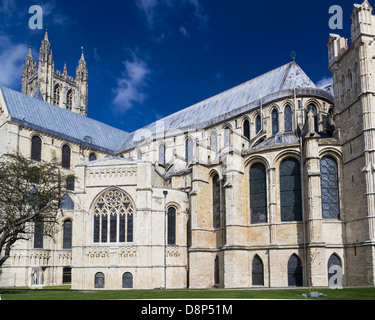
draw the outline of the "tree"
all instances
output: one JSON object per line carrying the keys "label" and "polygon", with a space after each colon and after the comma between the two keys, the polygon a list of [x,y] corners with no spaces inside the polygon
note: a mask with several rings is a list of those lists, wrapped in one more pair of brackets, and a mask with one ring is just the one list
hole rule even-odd
{"label": "tree", "polygon": [[[15,242],[22,240],[28,240],[35,234],[37,234],[49,237],[53,237],[57,230],[60,203],[64,195],[68,193],[66,183],[67,176],[62,173],[57,165],[53,163],[37,162],[26,158],[19,154],[15,155],[4,155],[0,162],[0,268],[9,257],[11,249]],[[43,228],[38,227],[38,222],[43,222]],[[73,178],[70,174],[69,179]]]}

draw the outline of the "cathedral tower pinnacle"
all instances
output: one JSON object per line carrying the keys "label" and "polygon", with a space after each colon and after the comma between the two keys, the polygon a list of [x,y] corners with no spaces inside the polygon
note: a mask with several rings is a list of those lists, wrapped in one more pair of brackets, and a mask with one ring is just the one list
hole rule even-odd
{"label": "cathedral tower pinnacle", "polygon": [[79,60],[75,79],[68,75],[67,64],[64,64],[64,68],[62,73],[54,69],[54,59],[48,34],[48,30],[46,27],[44,38],[41,43],[39,54],[38,68],[36,61],[32,58],[31,46],[30,48],[23,67],[22,82],[22,93],[33,96],[37,93],[46,102],[85,116],[87,115],[88,81],[88,71],[82,48],[82,52],[81,59]]}

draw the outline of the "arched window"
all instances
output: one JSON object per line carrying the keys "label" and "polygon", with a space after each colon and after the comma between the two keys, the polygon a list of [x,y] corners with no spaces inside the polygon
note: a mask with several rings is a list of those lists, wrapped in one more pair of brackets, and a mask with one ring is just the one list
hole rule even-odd
{"label": "arched window", "polygon": [[105,288],[105,278],[103,273],[100,272],[95,274],[95,288],[96,288],[100,289]]}
{"label": "arched window", "polygon": [[97,156],[93,153],[90,153],[89,158],[89,160],[90,162],[95,161],[97,160]]}
{"label": "arched window", "polygon": [[34,224],[34,249],[43,249],[44,245],[44,221],[42,220],[36,220]]}
{"label": "arched window", "polygon": [[250,139],[250,124],[249,120],[246,119],[243,123],[243,134],[249,141]]}
{"label": "arched window", "polygon": [[319,130],[318,113],[317,109],[315,105],[312,104],[308,106],[307,110],[307,114],[311,111],[313,112],[314,116],[314,120],[315,132],[318,132]]}
{"label": "arched window", "polygon": [[219,175],[215,174],[212,179],[212,200],[213,220],[213,227],[216,228],[220,228],[221,224],[220,217],[221,216],[220,211],[220,198],[221,190]]}
{"label": "arched window", "polygon": [[185,142],[185,159],[187,163],[192,160],[193,156],[193,140],[190,138],[188,138]]}
{"label": "arched window", "polygon": [[138,151],[137,156],[137,160],[142,160],[142,151]]}
{"label": "arched window", "polygon": [[280,190],[281,212],[281,221],[285,222],[288,221],[302,221],[302,203],[301,184],[301,180],[300,163],[296,159],[292,158],[287,158],[281,163],[280,168]]}
{"label": "arched window", "polygon": [[272,112],[272,135],[276,135],[279,131],[279,114],[277,109],[274,109]]}
{"label": "arched window", "polygon": [[342,266],[340,258],[335,254],[332,254],[329,260],[328,261],[328,267],[327,271],[328,275],[328,282],[330,286],[337,286],[342,287]]}
{"label": "arched window", "polygon": [[133,242],[133,218],[135,211],[134,207],[130,198],[125,192],[117,189],[111,189],[100,196],[96,202],[94,208],[94,216],[93,235],[94,243],[98,243],[100,242],[104,243],[108,242],[108,229],[109,231],[109,238],[111,242],[117,242],[122,243],[129,242]]}
{"label": "arched window", "polygon": [[321,180],[321,191],[322,211],[322,215],[323,219],[340,219],[340,213],[339,192],[338,171],[338,167],[337,163],[335,159],[327,156],[322,158],[320,162]]}
{"label": "arched window", "polygon": [[166,163],[166,148],[165,144],[161,144],[159,147],[159,163],[163,165],[167,164]]}
{"label": "arched window", "polygon": [[257,255],[256,255],[253,260],[252,265],[252,285],[255,286],[264,286],[264,269],[262,259]]}
{"label": "arched window", "polygon": [[212,150],[216,152],[218,151],[217,144],[217,135],[216,131],[213,131],[210,136],[210,146]]}
{"label": "arched window", "polygon": [[31,155],[31,159],[39,162],[41,161],[42,145],[42,141],[40,137],[38,136],[34,136],[32,139]]}
{"label": "arched window", "polygon": [[176,245],[176,210],[174,207],[170,207],[168,210],[168,245]]}
{"label": "arched window", "polygon": [[256,121],[256,135],[260,133],[262,129],[262,122],[261,115],[258,115],[256,118],[255,123]]}
{"label": "arched window", "polygon": [[232,142],[232,131],[230,127],[228,126],[224,128],[224,147],[230,146]]}
{"label": "arched window", "polygon": [[63,249],[72,249],[72,234],[73,236],[72,229],[73,225],[72,224],[72,220],[66,220],[63,225]]}
{"label": "arched window", "polygon": [[267,197],[266,174],[266,167],[261,163],[256,163],[251,167],[250,172],[250,216],[252,224],[261,223],[267,222]]}
{"label": "arched window", "polygon": [[293,254],[289,260],[288,263],[288,286],[303,286],[303,279],[302,264],[300,258],[295,254]]}
{"label": "arched window", "polygon": [[62,148],[62,167],[66,169],[70,169],[71,163],[71,149],[68,145],[64,145]]}
{"label": "arched window", "polygon": [[60,87],[61,86],[57,85],[54,87],[54,91],[53,104],[59,106],[60,104]]}
{"label": "arched window", "polygon": [[130,289],[133,288],[133,275],[131,273],[127,272],[123,274],[122,279],[122,288],[126,289]]}
{"label": "arched window", "polygon": [[73,91],[71,90],[69,90],[67,94],[67,100],[66,104],[67,104],[66,106],[67,110],[72,110],[73,102]]}
{"label": "arched window", "polygon": [[287,132],[291,132],[293,130],[292,127],[292,122],[293,124],[292,117],[292,110],[290,106],[289,105],[285,107],[284,112],[284,131]]}

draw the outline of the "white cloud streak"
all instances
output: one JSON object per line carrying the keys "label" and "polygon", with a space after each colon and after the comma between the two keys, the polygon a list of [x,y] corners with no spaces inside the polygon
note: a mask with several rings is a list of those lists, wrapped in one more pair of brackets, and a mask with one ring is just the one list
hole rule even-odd
{"label": "white cloud streak", "polygon": [[121,77],[117,79],[117,87],[113,91],[115,95],[113,102],[114,108],[116,111],[125,112],[132,108],[135,103],[143,103],[147,97],[147,95],[144,91],[145,87],[147,87],[147,79],[151,72],[147,65],[147,63],[132,53],[132,59],[127,60],[123,62],[125,68],[121,75]]}
{"label": "white cloud streak", "polygon": [[22,74],[22,66],[28,51],[27,45],[14,43],[10,38],[10,37],[0,32],[0,83],[5,86],[10,87],[14,87],[16,84],[22,82],[20,81]]}

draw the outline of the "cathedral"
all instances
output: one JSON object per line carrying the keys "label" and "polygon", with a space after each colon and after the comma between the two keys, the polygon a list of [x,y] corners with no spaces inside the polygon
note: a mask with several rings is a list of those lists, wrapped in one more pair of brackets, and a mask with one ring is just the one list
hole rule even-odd
{"label": "cathedral", "polygon": [[12,247],[11,256],[0,270],[0,286],[38,286],[71,285],[71,289],[88,290],[112,289],[255,288],[280,288],[305,286],[324,287],[336,285],[349,286],[375,286],[375,110],[372,106],[375,101],[375,19],[371,5],[365,0],[361,5],[354,4],[352,15],[351,41],[335,34],[329,34],[328,48],[329,68],[334,81],[330,88],[318,88],[294,60],[245,83],[205,100],[131,133],[117,129],[87,117],[88,99],[88,72],[83,51],[77,67],[76,77],[68,76],[66,66],[62,72],[56,70],[47,31],[40,48],[38,62],[29,51],[23,67],[22,94],[0,85],[0,155],[18,152],[37,162],[58,159],[62,171],[75,175],[76,179],[67,183],[72,192],[62,200],[59,229],[53,240],[36,234],[29,241],[20,241]]}

